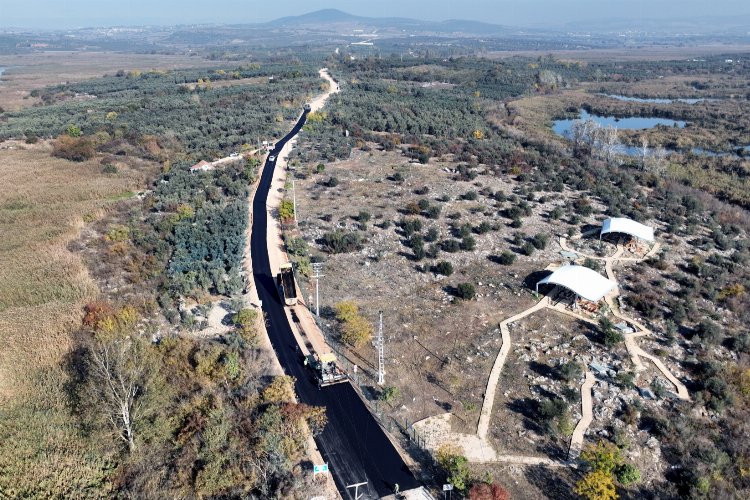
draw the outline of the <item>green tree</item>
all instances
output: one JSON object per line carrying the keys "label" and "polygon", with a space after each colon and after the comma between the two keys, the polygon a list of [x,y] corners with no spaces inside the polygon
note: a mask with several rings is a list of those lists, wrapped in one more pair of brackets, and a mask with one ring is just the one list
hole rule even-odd
{"label": "green tree", "polygon": [[443,445],[436,451],[436,461],[438,465],[443,471],[446,477],[446,481],[454,486],[455,490],[465,491],[468,486],[469,472],[468,461],[464,456],[460,455],[458,451],[455,447],[448,445]]}
{"label": "green tree", "polygon": [[471,300],[475,297],[476,293],[474,285],[470,283],[461,283],[457,286],[456,293],[457,297],[463,300]]}
{"label": "green tree", "polygon": [[391,386],[385,386],[378,396],[380,400],[390,404],[396,400],[400,395],[400,391],[397,387]]}
{"label": "green tree", "polygon": [[294,216],[294,203],[290,200],[282,200],[279,206],[279,216],[281,220],[287,222],[293,220]]}

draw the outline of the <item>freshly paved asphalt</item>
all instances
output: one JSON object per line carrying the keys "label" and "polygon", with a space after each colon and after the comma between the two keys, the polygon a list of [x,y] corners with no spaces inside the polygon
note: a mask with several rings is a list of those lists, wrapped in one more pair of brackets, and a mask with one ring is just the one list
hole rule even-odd
{"label": "freshly paved asphalt", "polygon": [[[274,279],[271,275],[266,237],[267,233],[267,217],[266,204],[276,162],[267,161],[253,202],[253,219],[251,249],[254,279],[268,324],[268,333],[277,357],[286,373],[296,378],[295,388],[300,403],[326,407],[328,422],[322,433],[314,439],[334,478],[337,488],[344,499],[354,499],[354,488],[346,489],[347,485],[368,481],[367,486],[359,489],[361,498],[376,498],[393,493],[395,484],[399,485],[401,491],[420,486],[415,478],[350,383],[343,383],[319,389],[312,373],[304,366],[296,350],[295,341],[282,305],[276,291]],[[276,144],[275,152],[279,152],[289,139],[298,133],[304,124],[308,113],[304,113],[291,132]]]}

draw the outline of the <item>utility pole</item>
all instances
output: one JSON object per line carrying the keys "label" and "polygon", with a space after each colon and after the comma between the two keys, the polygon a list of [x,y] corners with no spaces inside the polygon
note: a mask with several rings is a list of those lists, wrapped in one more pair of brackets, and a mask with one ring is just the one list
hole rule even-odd
{"label": "utility pole", "polygon": [[313,277],[316,281],[316,315],[319,319],[320,314],[319,313],[319,279],[325,276],[322,273],[322,269],[323,263],[312,263],[313,271]]}
{"label": "utility pole", "polygon": [[381,310],[379,313],[379,326],[376,341],[376,345],[378,352],[378,379],[377,383],[380,385],[384,385],[384,349],[383,326],[383,314]]}
{"label": "utility pole", "polygon": [[298,224],[297,209],[296,197],[296,193],[294,177],[294,173],[292,173],[292,179],[291,179],[293,195],[293,209],[295,224]]}

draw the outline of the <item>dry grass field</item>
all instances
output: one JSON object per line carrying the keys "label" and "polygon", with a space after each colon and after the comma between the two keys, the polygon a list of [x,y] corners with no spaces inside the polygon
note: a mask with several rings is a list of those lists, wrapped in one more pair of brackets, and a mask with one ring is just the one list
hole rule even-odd
{"label": "dry grass field", "polygon": [[143,70],[158,69],[162,70],[211,66],[216,66],[220,63],[199,57],[95,52],[39,52],[41,53],[10,55],[0,55],[0,67],[5,67],[6,71],[0,78],[0,108],[10,111],[32,106],[40,101],[30,96],[32,90],[66,82],[79,81],[98,77],[121,70]]}
{"label": "dry grass field", "polygon": [[[119,173],[103,175],[99,161],[76,163],[50,157],[50,146],[42,144],[32,146],[16,142],[0,143],[0,316],[0,490],[13,496],[22,495],[24,491],[76,492],[88,484],[96,484],[104,476],[99,472],[107,465],[99,460],[86,443],[66,402],[65,383],[67,378],[65,361],[71,350],[71,331],[80,324],[83,304],[97,295],[97,289],[79,258],[67,249],[68,244],[77,237],[85,222],[101,216],[118,200],[143,186],[151,166],[118,164]],[[41,487],[29,489],[37,481]]]}

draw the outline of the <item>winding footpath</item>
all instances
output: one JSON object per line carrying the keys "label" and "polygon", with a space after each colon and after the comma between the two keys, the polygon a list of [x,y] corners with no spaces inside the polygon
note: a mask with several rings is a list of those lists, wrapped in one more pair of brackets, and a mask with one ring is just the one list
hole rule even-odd
{"label": "winding footpath", "polygon": [[[532,456],[498,455],[487,437],[500,376],[511,347],[510,324],[543,309],[549,309],[575,318],[598,327],[598,323],[592,319],[569,309],[561,304],[553,304],[554,295],[548,295],[527,309],[500,322],[502,345],[489,375],[476,434],[453,433],[450,429],[450,413],[427,418],[414,424],[415,429],[428,436],[427,446],[434,449],[447,442],[460,445],[468,461],[482,463],[492,462],[527,465],[574,466],[582,448],[585,434],[593,419],[592,389],[597,380],[594,374],[587,370],[581,388],[581,418],[577,423],[571,436],[567,462]],[[621,314],[615,301],[620,289],[615,288],[605,299],[613,315],[631,326],[636,331],[624,335],[626,347],[637,373],[645,369],[641,357],[650,360],[656,367],[675,387],[677,397],[682,400],[690,400],[686,386],[655,356],[644,351],[637,343],[637,338],[653,333],[636,320]],[[622,257],[625,248],[619,242],[615,252],[607,258],[589,255],[571,248],[564,237],[560,237],[559,243],[561,248],[582,258],[590,258],[604,262],[606,273],[610,280],[616,281],[613,265],[618,262],[640,262],[656,254],[660,248],[658,241],[643,257]]]}

